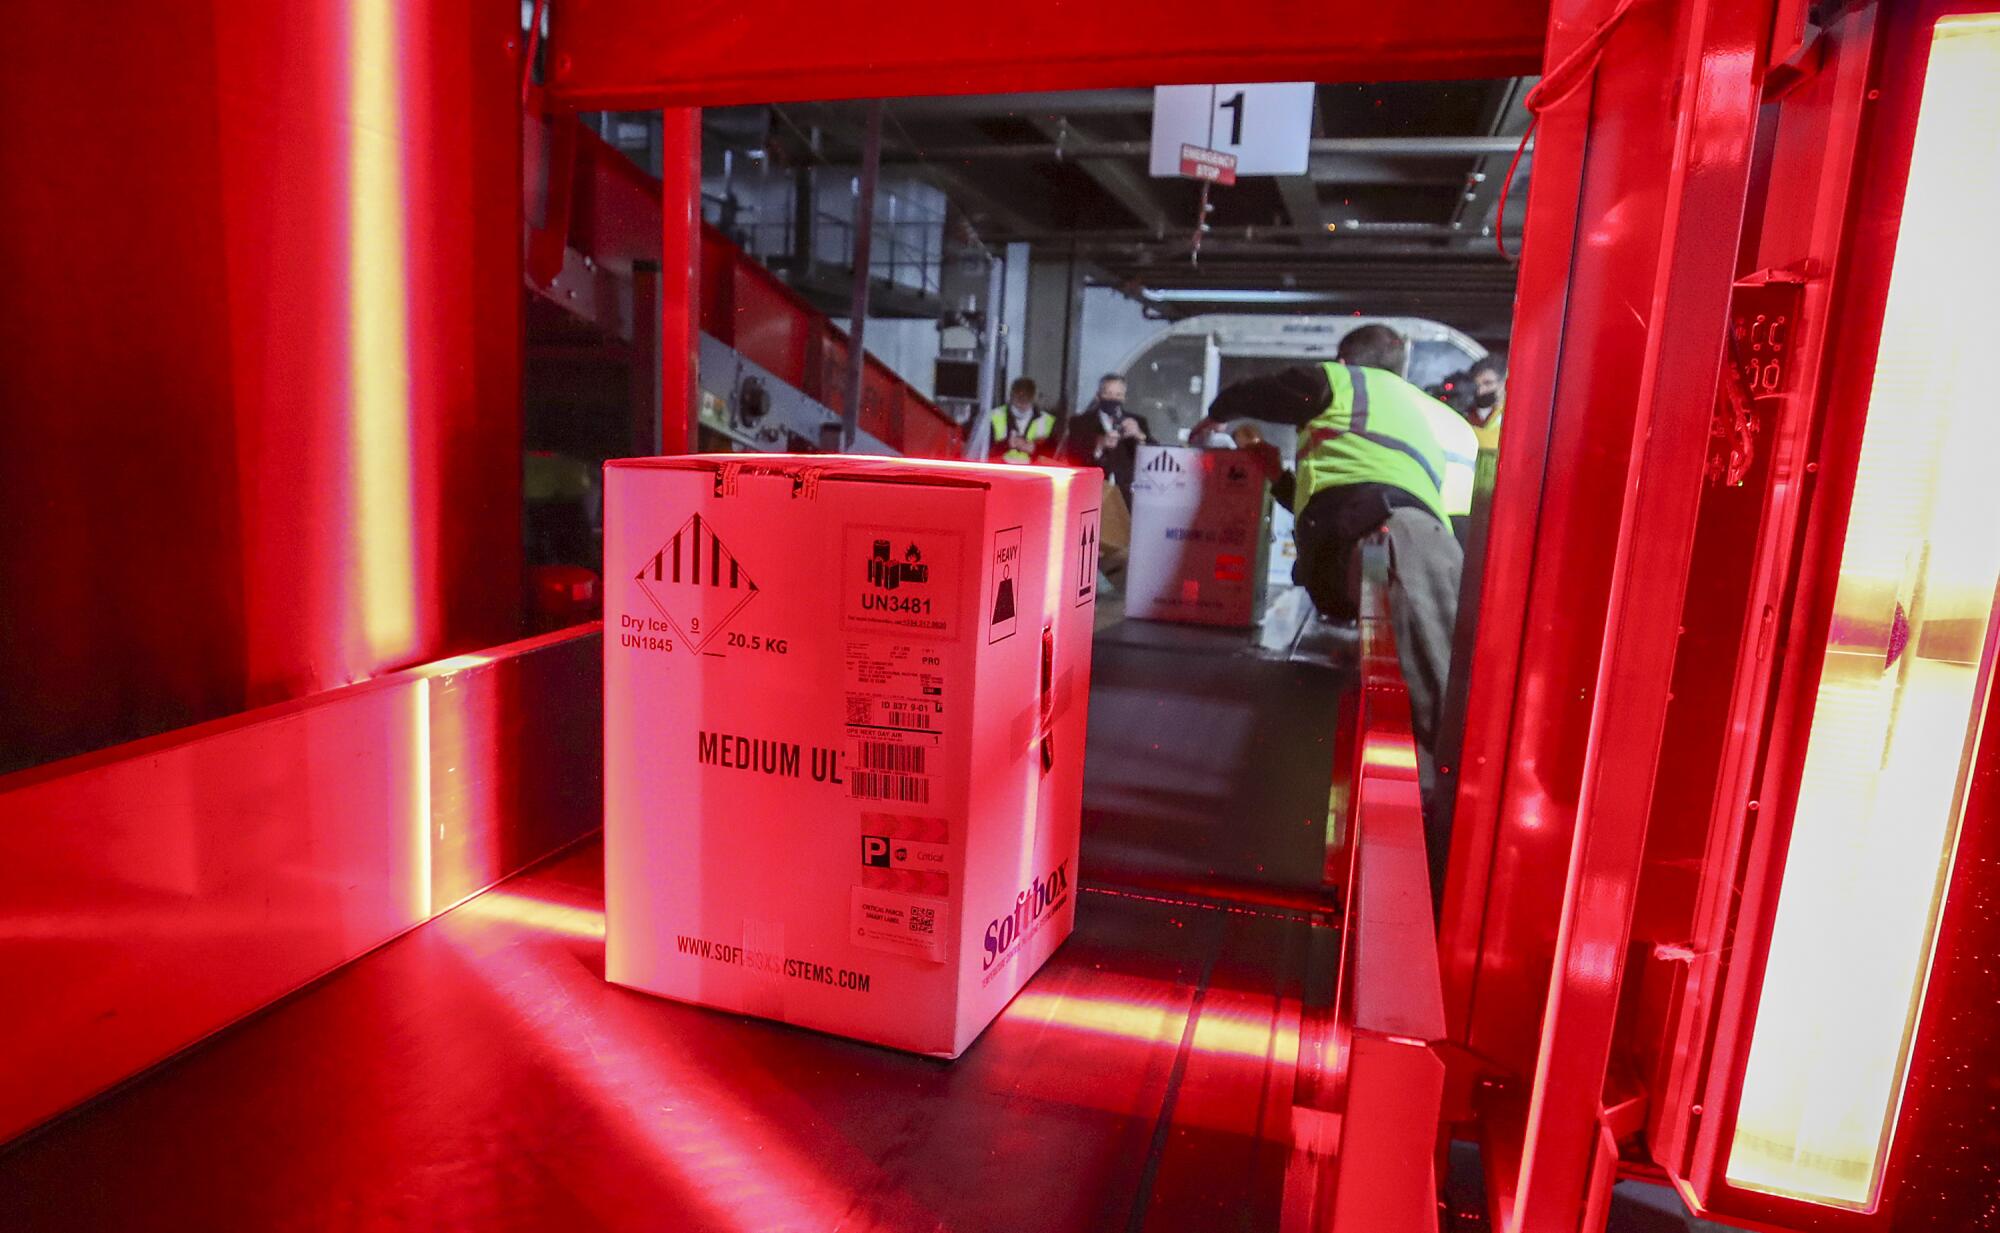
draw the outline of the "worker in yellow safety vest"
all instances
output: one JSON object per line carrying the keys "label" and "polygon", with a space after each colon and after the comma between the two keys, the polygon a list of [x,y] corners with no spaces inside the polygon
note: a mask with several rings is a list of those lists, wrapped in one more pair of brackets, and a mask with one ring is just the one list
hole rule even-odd
{"label": "worker in yellow safety vest", "polygon": [[1480,453],[1497,453],[1505,399],[1506,359],[1505,354],[1495,352],[1483,357],[1471,366],[1472,408],[1465,414],[1476,435]]}
{"label": "worker in yellow safety vest", "polygon": [[1470,516],[1475,482],[1477,461],[1481,446],[1477,430],[1449,406],[1425,394],[1419,404],[1437,439],[1443,456],[1443,467],[1440,494],[1444,512],[1455,527]]}
{"label": "worker in yellow safety vest", "polygon": [[[1294,472],[1273,475],[1281,497],[1290,486],[1298,556],[1293,575],[1324,616],[1352,620],[1359,605],[1352,560],[1357,544],[1380,529],[1386,535],[1390,557],[1389,608],[1420,755],[1419,772],[1430,820],[1438,717],[1449,669],[1463,556],[1451,528],[1447,484],[1458,499],[1460,484],[1450,478],[1457,467],[1470,479],[1467,440],[1455,432],[1451,451],[1439,441],[1439,425],[1459,417],[1403,378],[1409,347],[1404,337],[1383,323],[1358,325],[1339,341],[1336,362],[1290,368],[1223,388],[1190,438],[1199,441],[1228,421],[1246,418],[1292,425],[1298,432]],[[1426,834],[1434,864],[1449,849],[1445,836]],[[1269,452],[1265,466],[1275,470],[1276,453]],[[1462,494],[1469,508],[1470,482]]]}
{"label": "worker in yellow safety vest", "polygon": [[988,455],[990,461],[1024,464],[1038,461],[1053,454],[1060,443],[1056,439],[1057,418],[1036,406],[1037,386],[1031,378],[1021,377],[1012,382],[1007,403],[990,411],[990,440]]}

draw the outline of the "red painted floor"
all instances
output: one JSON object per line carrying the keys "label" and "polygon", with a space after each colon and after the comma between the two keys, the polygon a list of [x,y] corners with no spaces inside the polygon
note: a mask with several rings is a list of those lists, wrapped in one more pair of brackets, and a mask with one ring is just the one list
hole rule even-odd
{"label": "red painted floor", "polygon": [[[1338,939],[1327,914],[1161,892],[1158,879],[1082,888],[1076,934],[963,1058],[949,1064],[655,999],[603,982],[601,848],[594,842],[488,892],[0,1155],[0,1230],[949,1230],[1276,1230],[1284,1226],[1293,1095],[1316,1090],[1318,1039]],[[1221,670],[1189,674],[1179,656],[1101,647],[1100,681],[1124,692],[1093,700],[1093,769],[1083,874],[1146,866],[1146,835],[1161,843],[1151,867],[1183,883],[1262,884],[1306,899],[1320,836],[1294,816],[1311,805],[1318,700],[1284,675],[1292,722],[1274,722]],[[1302,784],[1203,797],[1137,791],[1133,765],[1095,753],[1140,739],[1129,728],[1141,719],[1163,733],[1167,759],[1197,736],[1209,775],[1252,785],[1276,766],[1301,767]],[[1138,694],[1151,678],[1163,692],[1159,706]],[[1287,741],[1304,753],[1272,761]]]}
{"label": "red painted floor", "polygon": [[1165,902],[1086,888],[1077,933],[965,1057],[948,1064],[653,999],[602,982],[600,849],[594,844],[479,897],[0,1158],[0,1226],[11,1229],[947,1230],[1268,1229],[1279,1227],[1304,975],[1331,960],[1333,930],[1304,915]]}

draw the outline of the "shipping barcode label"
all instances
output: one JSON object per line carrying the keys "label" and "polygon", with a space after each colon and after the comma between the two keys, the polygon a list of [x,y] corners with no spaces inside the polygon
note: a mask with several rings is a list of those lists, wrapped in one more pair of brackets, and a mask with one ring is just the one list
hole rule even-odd
{"label": "shipping barcode label", "polygon": [[921,776],[864,770],[850,769],[848,775],[852,796],[861,799],[923,805],[930,804],[930,779]]}
{"label": "shipping barcode label", "polygon": [[918,775],[927,774],[928,750],[922,746],[875,741],[856,742],[854,760],[859,769]]}
{"label": "shipping barcode label", "polygon": [[926,698],[912,699],[853,693],[846,696],[846,722],[850,727],[898,732],[938,733],[943,730],[944,708],[941,700]]}

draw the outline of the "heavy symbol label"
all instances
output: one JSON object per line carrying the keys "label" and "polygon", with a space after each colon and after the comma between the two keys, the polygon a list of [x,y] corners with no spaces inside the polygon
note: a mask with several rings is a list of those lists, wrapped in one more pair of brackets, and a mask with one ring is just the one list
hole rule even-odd
{"label": "heavy symbol label", "polygon": [[1020,601],[1019,581],[1022,558],[1022,528],[1017,526],[996,531],[991,567],[992,580],[991,593],[992,597],[989,624],[989,644],[1006,640],[1016,632]]}
{"label": "heavy symbol label", "polygon": [[642,565],[635,577],[646,596],[679,636],[678,640],[693,653],[701,653],[759,592],[755,582],[707,521],[696,512]]}

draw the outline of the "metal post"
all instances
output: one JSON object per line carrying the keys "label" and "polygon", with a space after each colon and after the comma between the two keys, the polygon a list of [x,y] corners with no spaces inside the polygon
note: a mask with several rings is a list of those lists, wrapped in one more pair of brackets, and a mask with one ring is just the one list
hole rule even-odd
{"label": "metal post", "polygon": [[632,288],[632,346],[628,390],[628,412],[629,448],[640,457],[661,453],[661,421],[659,345],[660,338],[659,307],[660,269],[657,261],[639,260],[633,263]]}
{"label": "metal post", "polygon": [[989,258],[983,314],[982,342],[976,403],[973,409],[973,419],[981,417],[1000,401],[995,389],[998,360],[1003,294],[1003,264],[998,258]]}
{"label": "metal post", "polygon": [[883,102],[878,98],[870,103],[855,206],[852,250],[853,280],[850,305],[849,364],[846,401],[842,411],[841,449],[852,450],[858,435],[858,426],[865,372],[865,325],[869,307],[871,246],[874,205],[880,161]]}
{"label": "metal post", "polygon": [[700,112],[693,108],[665,108],[662,113],[662,251],[658,301],[661,429],[659,447],[663,454],[689,453],[698,448],[699,286],[701,228],[699,196],[701,143]]}

